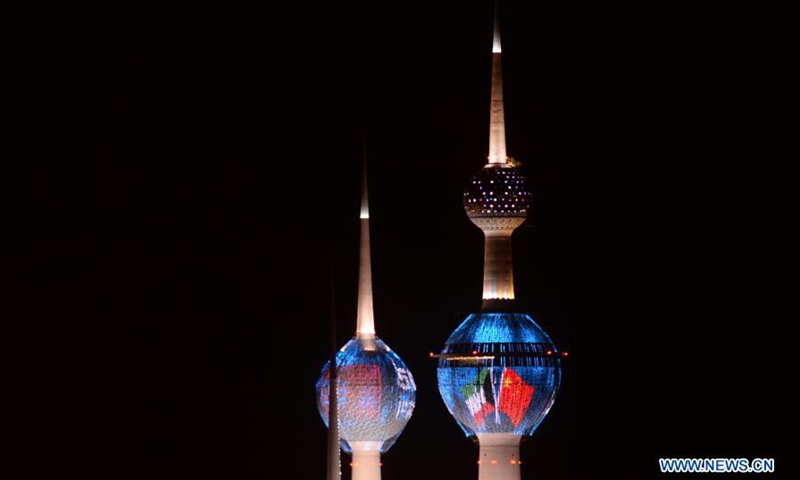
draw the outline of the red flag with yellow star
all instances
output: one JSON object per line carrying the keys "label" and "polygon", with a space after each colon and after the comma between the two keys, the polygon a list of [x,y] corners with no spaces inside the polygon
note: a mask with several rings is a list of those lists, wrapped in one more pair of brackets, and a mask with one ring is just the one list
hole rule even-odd
{"label": "red flag with yellow star", "polygon": [[498,410],[509,417],[515,427],[521,422],[532,400],[534,393],[534,387],[526,383],[520,375],[510,368],[504,368],[497,406]]}

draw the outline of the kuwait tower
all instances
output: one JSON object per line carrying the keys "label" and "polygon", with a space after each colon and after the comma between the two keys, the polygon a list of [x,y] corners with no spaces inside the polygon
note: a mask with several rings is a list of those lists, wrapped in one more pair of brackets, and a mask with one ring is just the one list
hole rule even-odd
{"label": "kuwait tower", "polygon": [[[400,435],[411,416],[415,405],[416,386],[412,375],[401,358],[388,347],[376,334],[373,303],[369,232],[369,212],[367,200],[366,161],[364,164],[360,224],[360,252],[356,334],[334,356],[336,372],[331,376],[331,362],[326,363],[316,384],[318,410],[324,422],[329,426],[329,409],[336,408],[342,449],[352,455],[352,480],[381,480],[381,454],[389,449]],[[331,384],[334,384],[335,400],[331,402]]]}
{"label": "kuwait tower", "polygon": [[437,372],[439,390],[448,410],[465,433],[479,443],[479,480],[517,480],[521,478],[519,446],[522,437],[532,435],[553,405],[560,384],[562,356],[546,333],[529,315],[516,310],[512,266],[512,232],[525,222],[531,196],[517,162],[506,156],[505,131],[501,69],[501,45],[497,9],[495,5],[488,163],[469,179],[462,199],[468,218],[483,231],[485,238],[482,308],[480,312],[469,314],[448,338],[439,357]]}

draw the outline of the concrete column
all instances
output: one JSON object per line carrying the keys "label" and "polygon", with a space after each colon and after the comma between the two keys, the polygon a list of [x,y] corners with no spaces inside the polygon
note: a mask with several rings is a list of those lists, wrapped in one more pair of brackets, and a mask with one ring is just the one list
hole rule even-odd
{"label": "concrete column", "polygon": [[379,447],[381,442],[361,442],[357,441],[349,443],[352,449],[352,480],[381,480],[381,464]]}
{"label": "concrete column", "polygon": [[477,434],[480,447],[479,454],[479,475],[478,480],[521,480],[519,447],[521,436],[512,434],[498,434]]}
{"label": "concrete column", "polygon": [[491,232],[485,231],[485,247],[483,293],[483,299],[514,299],[514,288],[512,262],[512,248],[511,231]]}
{"label": "concrete column", "polygon": [[340,437],[338,408],[337,367],[334,354],[332,358],[330,369],[329,386],[328,445],[328,480],[341,480],[341,456]]}

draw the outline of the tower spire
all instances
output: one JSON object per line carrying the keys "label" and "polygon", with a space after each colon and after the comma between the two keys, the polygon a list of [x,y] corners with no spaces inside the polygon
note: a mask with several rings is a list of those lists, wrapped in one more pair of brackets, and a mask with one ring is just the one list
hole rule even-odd
{"label": "tower spire", "polygon": [[[367,180],[367,172],[366,168],[367,164],[366,159],[366,140],[365,138],[363,149],[362,172],[362,195],[361,202],[360,219],[369,219],[368,197]],[[367,245],[367,249],[369,249],[369,245]]]}
{"label": "tower spire", "polygon": [[375,336],[373,302],[370,246],[369,225],[369,217],[367,179],[366,140],[365,136],[363,149],[362,184],[362,194],[360,218],[360,245],[359,268],[359,280],[357,322],[356,336],[363,338],[370,338]]}
{"label": "tower spire", "polygon": [[494,5],[494,15],[493,46],[492,50],[493,54],[490,112],[490,130],[488,164],[503,164],[507,163],[503,97],[501,62],[501,44],[499,23],[498,6],[499,1],[495,0]]}
{"label": "tower spire", "polygon": [[493,46],[492,53],[501,53],[501,43],[499,23],[498,6],[498,1],[500,0],[495,0],[493,3],[494,8],[493,29]]}

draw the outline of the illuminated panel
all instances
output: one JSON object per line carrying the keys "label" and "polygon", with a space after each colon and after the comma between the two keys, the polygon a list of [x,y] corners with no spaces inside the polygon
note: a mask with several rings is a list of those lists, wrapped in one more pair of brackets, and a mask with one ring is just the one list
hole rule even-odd
{"label": "illuminated panel", "polygon": [[560,355],[547,355],[547,351],[558,352],[548,336],[528,315],[512,313],[485,313],[469,315],[448,340],[440,357],[437,373],[440,393],[448,409],[468,436],[480,433],[506,433],[530,435],[542,421],[554,402],[560,383]]}
{"label": "illuminated panel", "polygon": [[[380,452],[387,450],[401,433],[411,416],[415,403],[416,387],[413,377],[403,361],[377,336],[368,340],[353,338],[337,353],[339,414],[340,434],[345,451],[351,452],[350,442],[380,442]],[[324,367],[316,384],[318,411],[327,426],[330,386],[330,362]]]}
{"label": "illuminated panel", "polygon": [[463,386],[461,390],[461,394],[474,421],[478,425],[483,425],[487,415],[494,411],[494,401],[493,386],[491,380],[491,370],[487,368],[482,368],[478,373],[477,377]]}
{"label": "illuminated panel", "polygon": [[[368,364],[366,365],[347,365],[339,368],[339,381],[338,392],[341,399],[340,416],[349,417],[356,417],[361,416],[372,419],[379,420],[380,414],[381,397],[383,392],[380,365]],[[329,370],[325,372],[329,377]],[[327,415],[327,411],[323,412]]]}
{"label": "illuminated panel", "polygon": [[533,398],[535,387],[526,383],[524,379],[511,368],[504,368],[502,377],[498,403],[498,410],[507,415],[515,427],[519,426]]}
{"label": "illuminated panel", "polygon": [[465,189],[463,201],[466,212],[471,217],[525,217],[530,203],[531,194],[527,189],[524,176],[518,168],[509,168],[494,167],[490,168],[482,168],[471,177]]}

